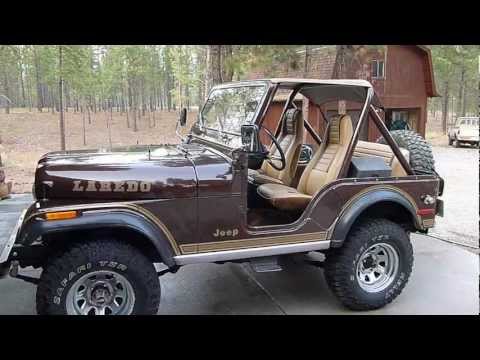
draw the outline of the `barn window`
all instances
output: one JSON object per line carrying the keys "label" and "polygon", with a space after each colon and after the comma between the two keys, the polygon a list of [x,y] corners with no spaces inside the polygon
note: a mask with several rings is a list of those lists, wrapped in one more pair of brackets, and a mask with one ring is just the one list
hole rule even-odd
{"label": "barn window", "polygon": [[372,63],[372,77],[375,78],[384,78],[384,61],[382,60],[373,60]]}

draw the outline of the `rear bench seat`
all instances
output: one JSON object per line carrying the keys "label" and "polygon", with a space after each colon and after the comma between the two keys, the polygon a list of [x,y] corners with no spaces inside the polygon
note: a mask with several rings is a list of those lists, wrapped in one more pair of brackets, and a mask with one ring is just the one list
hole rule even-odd
{"label": "rear bench seat", "polygon": [[[392,168],[392,177],[398,177],[407,176],[406,172],[397,158],[394,154],[389,145],[363,141],[359,140],[354,150],[353,157],[379,157],[383,159],[387,165]],[[408,150],[401,148],[401,151],[408,162],[409,160],[409,154]]]}

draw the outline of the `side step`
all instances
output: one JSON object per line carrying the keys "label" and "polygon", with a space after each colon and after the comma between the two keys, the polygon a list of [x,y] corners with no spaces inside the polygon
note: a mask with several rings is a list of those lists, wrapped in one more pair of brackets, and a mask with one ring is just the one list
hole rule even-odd
{"label": "side step", "polygon": [[279,260],[277,256],[270,256],[268,257],[263,257],[255,258],[250,260],[250,264],[253,270],[258,273],[282,271],[283,269],[280,265],[278,260]]}

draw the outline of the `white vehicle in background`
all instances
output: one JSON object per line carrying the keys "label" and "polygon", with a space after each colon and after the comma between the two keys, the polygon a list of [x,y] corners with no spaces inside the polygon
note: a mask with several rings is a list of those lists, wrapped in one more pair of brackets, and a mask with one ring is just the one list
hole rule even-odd
{"label": "white vehicle in background", "polygon": [[468,144],[478,147],[479,143],[479,117],[459,117],[456,121],[453,127],[450,127],[448,131],[448,141],[449,145],[453,145],[454,147],[458,147],[462,144]]}

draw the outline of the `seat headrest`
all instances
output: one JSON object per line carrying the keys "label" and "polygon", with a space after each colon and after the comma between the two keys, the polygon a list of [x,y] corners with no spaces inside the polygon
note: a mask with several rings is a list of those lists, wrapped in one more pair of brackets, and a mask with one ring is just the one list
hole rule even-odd
{"label": "seat headrest", "polygon": [[332,116],[330,120],[329,141],[330,144],[344,144],[348,143],[353,135],[353,127],[350,115],[343,115],[339,114],[339,115]]}
{"label": "seat headrest", "polygon": [[285,134],[292,135],[296,134],[298,128],[299,122],[303,121],[302,112],[301,110],[292,108],[293,109],[290,109],[286,110],[283,121],[283,133]]}

